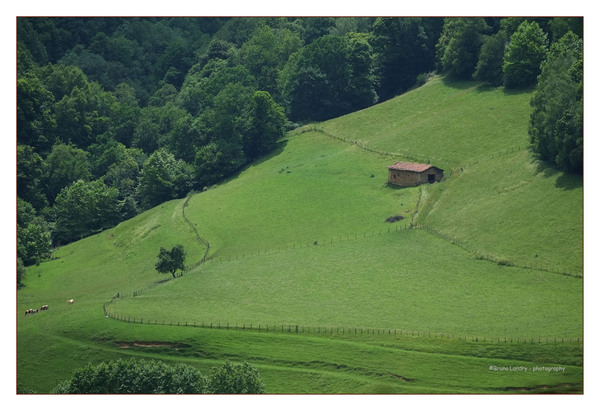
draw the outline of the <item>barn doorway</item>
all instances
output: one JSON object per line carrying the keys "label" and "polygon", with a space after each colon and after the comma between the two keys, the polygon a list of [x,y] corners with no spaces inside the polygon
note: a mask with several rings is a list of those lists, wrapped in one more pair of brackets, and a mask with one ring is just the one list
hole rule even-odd
{"label": "barn doorway", "polygon": [[435,183],[436,175],[434,174],[428,174],[428,183],[431,183],[429,184]]}

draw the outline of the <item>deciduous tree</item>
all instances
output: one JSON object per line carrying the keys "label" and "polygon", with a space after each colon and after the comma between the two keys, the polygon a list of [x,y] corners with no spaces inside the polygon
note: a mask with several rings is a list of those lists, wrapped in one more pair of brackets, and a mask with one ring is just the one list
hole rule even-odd
{"label": "deciduous tree", "polygon": [[504,58],[505,45],[507,41],[507,35],[503,30],[486,38],[481,48],[479,58],[474,75],[475,79],[482,81],[494,86],[499,86],[503,84],[503,70],[502,70]]}
{"label": "deciduous tree", "polygon": [[183,196],[189,192],[193,186],[193,168],[188,164],[181,160],[176,160],[172,153],[165,149],[160,149],[151,154],[141,170],[139,181],[138,192],[143,206],[147,209],[166,201]]}
{"label": "deciduous tree", "polygon": [[206,379],[201,373],[191,366],[183,364],[169,365],[161,361],[151,361],[130,359],[126,360],[119,359],[94,365],[90,363],[86,366],[76,369],[71,379],[61,382],[51,392],[55,394],[201,394],[205,393]]}
{"label": "deciduous tree", "polygon": [[35,152],[31,146],[25,145],[17,145],[17,195],[21,198],[33,205],[36,209],[40,210],[48,204],[43,188],[42,181],[45,171],[43,159]]}
{"label": "deciduous tree", "polygon": [[477,17],[460,18],[452,17],[445,19],[443,30],[436,47],[436,54],[444,71],[454,77],[461,79],[470,79],[474,72],[479,58],[479,51],[484,39],[483,35],[489,28],[484,19]]}
{"label": "deciduous tree", "polygon": [[548,43],[547,36],[537,23],[524,21],[519,26],[516,32],[511,36],[510,41],[505,50],[503,67],[504,79],[504,86],[508,88],[527,87],[535,84],[538,76],[541,71],[541,63],[546,59]]}
{"label": "deciduous tree", "polygon": [[48,201],[52,204],[57,196],[63,188],[78,180],[82,180],[86,181],[92,178],[91,165],[89,159],[89,153],[72,145],[60,143],[53,146],[51,152],[45,160],[45,172],[43,180]]}
{"label": "deciduous tree", "polygon": [[583,69],[582,40],[570,31],[558,41],[551,46],[547,59],[542,66],[537,88],[531,100],[533,111],[530,117],[529,135],[533,148],[543,160],[547,160],[562,170],[579,173],[583,173]]}
{"label": "deciduous tree", "polygon": [[54,241],[62,243],[80,239],[95,232],[115,225],[120,219],[120,206],[117,189],[106,186],[102,180],[88,181],[79,180],[64,189],[58,195],[51,211],[51,215],[55,225],[53,232]]}
{"label": "deciduous tree", "polygon": [[184,364],[170,365],[161,361],[151,360],[119,359],[94,365],[90,363],[83,367],[76,369],[71,378],[60,383],[52,390],[52,394],[259,394],[265,392],[265,388],[255,367],[247,363],[235,365],[228,361],[220,367],[213,367],[212,374],[208,378],[191,366]]}
{"label": "deciduous tree", "polygon": [[174,279],[176,277],[175,274],[177,270],[183,271],[185,268],[185,251],[183,245],[176,245],[170,250],[161,247],[158,255],[158,260],[155,265],[156,270],[161,273],[171,273]]}
{"label": "deciduous tree", "polygon": [[269,93],[265,91],[256,91],[252,99],[252,108],[249,121],[249,128],[244,137],[244,152],[249,159],[253,159],[265,154],[274,149],[277,142],[284,134],[284,127],[286,120],[283,108],[274,101]]}
{"label": "deciduous tree", "polygon": [[261,394],[265,392],[265,388],[258,371],[254,366],[246,362],[242,364],[233,364],[228,361],[219,368],[214,367],[208,381],[207,388],[209,393],[232,394]]}
{"label": "deciduous tree", "polygon": [[435,51],[431,43],[435,43],[429,38],[434,33],[429,33],[422,18],[407,18],[388,17],[377,19],[373,25],[373,37],[372,42],[376,59],[377,73],[379,80],[378,95],[384,100],[392,97],[404,91],[413,85],[418,74],[430,71],[434,68],[434,57]]}
{"label": "deciduous tree", "polygon": [[29,75],[17,79],[17,142],[20,144],[25,144],[33,146],[41,153],[47,153],[54,142],[56,134],[56,119],[54,111],[55,100],[53,95],[35,75]]}
{"label": "deciduous tree", "polygon": [[51,234],[48,224],[41,217],[37,216],[35,211],[32,205],[20,198],[17,198],[17,257],[26,265],[34,264],[50,255],[51,239]]}
{"label": "deciduous tree", "polygon": [[294,120],[322,120],[347,113],[352,110],[351,95],[351,83],[352,69],[350,65],[348,38],[327,35],[317,39],[291,56],[282,73],[282,93],[289,105],[290,110],[289,117]]}

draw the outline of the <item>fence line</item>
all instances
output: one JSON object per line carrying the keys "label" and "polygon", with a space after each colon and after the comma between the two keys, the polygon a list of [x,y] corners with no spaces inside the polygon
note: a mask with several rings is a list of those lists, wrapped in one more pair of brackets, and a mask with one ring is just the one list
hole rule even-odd
{"label": "fence line", "polygon": [[[348,143],[355,145],[363,150],[373,152],[378,154],[408,160],[416,162],[429,163],[431,159],[423,155],[414,155],[407,151],[402,153],[386,151],[369,146],[366,144],[359,141],[339,136],[323,129],[323,128],[316,125],[304,126],[300,131],[300,133],[311,132],[319,132],[326,136]],[[527,146],[514,146],[488,154],[472,160],[463,165],[459,165],[454,169],[464,169],[464,167],[481,162],[481,161],[509,154],[527,149]]]}
{"label": "fence line", "polygon": [[582,273],[573,273],[558,267],[552,267],[548,265],[520,263],[499,258],[488,254],[482,253],[478,250],[451,236],[442,233],[425,225],[406,221],[407,219],[394,223],[384,230],[379,230],[365,231],[362,233],[348,233],[341,235],[330,236],[329,240],[321,241],[309,241],[287,244],[277,247],[277,249],[265,249],[242,253],[242,254],[208,258],[205,263],[214,262],[233,262],[261,256],[268,255],[278,252],[291,250],[308,248],[349,241],[383,235],[403,230],[420,229],[461,248],[473,254],[479,259],[488,261],[505,266],[512,266],[521,268],[547,272],[577,278],[582,278]]}
{"label": "fence line", "polygon": [[206,258],[210,250],[210,245],[208,241],[202,237],[200,235],[198,231],[194,225],[187,217],[185,213],[185,209],[187,206],[192,196],[196,194],[196,192],[191,192],[187,197],[184,202],[182,206],[182,215],[187,224],[191,227],[195,234],[199,242],[200,242],[206,246],[205,252],[201,260],[187,267],[185,271],[187,271],[197,267],[206,261]]}
{"label": "fence line", "polygon": [[107,311],[105,303],[104,308],[105,317],[129,323],[144,325],[172,326],[222,330],[229,331],[244,331],[262,333],[297,334],[348,336],[386,336],[396,336],[443,339],[450,339],[460,341],[483,343],[487,342],[492,343],[552,344],[581,344],[584,340],[580,337],[532,337],[496,336],[492,337],[463,334],[455,334],[439,332],[410,331],[392,328],[356,327],[337,327],[309,326],[294,324],[283,324],[212,322],[160,320],[116,314]]}
{"label": "fence line", "polygon": [[229,255],[225,257],[220,257],[214,256],[207,259],[205,263],[214,262],[226,262],[243,260],[247,258],[256,257],[283,251],[316,247],[321,246],[360,239],[369,238],[403,230],[411,230],[412,224],[405,219],[390,224],[387,229],[364,231],[361,233],[353,233],[339,234],[331,236],[327,239],[323,240],[296,242],[280,245],[274,248],[250,251],[235,255]]}
{"label": "fence line", "polygon": [[424,162],[423,157],[416,157],[412,155],[407,152],[401,153],[396,153],[378,149],[367,145],[357,140],[350,139],[335,135],[330,132],[326,131],[322,128],[315,125],[310,126],[302,128],[301,133],[310,132],[319,132],[329,137],[348,143],[355,145],[361,149],[367,151],[382,155],[393,157],[400,157],[404,158],[408,160],[419,162]]}
{"label": "fence line", "polygon": [[451,243],[475,255],[479,259],[493,262],[499,265],[519,267],[519,268],[530,269],[558,274],[571,277],[582,278],[582,273],[574,273],[568,272],[564,269],[556,268],[552,268],[548,265],[526,264],[520,264],[505,259],[501,259],[490,255],[484,254],[467,245],[463,242],[455,238],[440,232],[430,227],[420,224],[414,224],[412,228],[423,230],[435,236]]}

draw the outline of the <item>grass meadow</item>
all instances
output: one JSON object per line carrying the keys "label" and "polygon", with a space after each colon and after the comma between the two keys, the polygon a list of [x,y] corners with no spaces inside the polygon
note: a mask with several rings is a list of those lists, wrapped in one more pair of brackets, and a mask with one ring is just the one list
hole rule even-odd
{"label": "grass meadow", "polygon": [[[201,260],[206,249],[183,217],[185,199],[172,200],[103,232],[56,250],[52,260],[27,269],[26,286],[17,292],[17,392],[46,393],[80,366],[110,359],[132,357],[187,363],[205,372],[227,360],[248,361],[258,368],[269,393],[493,393],[582,392],[582,178],[551,171],[526,150],[530,92],[508,93],[469,82],[456,83],[437,78],[424,86],[372,108],[290,132],[276,152],[241,171],[237,176],[190,198],[184,214],[210,246],[207,262],[174,279],[153,270],[159,248],[184,244],[189,266]],[[447,171],[444,182],[419,188],[388,187],[386,166],[400,160],[429,161]],[[311,332],[264,332],[266,325],[311,327]],[[247,328],[230,330],[191,326],[212,323]],[[25,317],[24,310],[50,304],[50,310]],[[535,366],[561,366],[563,371],[532,372]],[[136,324],[106,317],[104,307],[112,317],[136,319]],[[390,216],[404,217],[396,223],[384,222]],[[410,229],[410,223],[420,224],[427,229]],[[328,334],[314,331],[328,326]]]}
{"label": "grass meadow", "polygon": [[336,238],[387,230],[389,225],[385,220],[391,216],[403,216],[408,223],[415,210],[419,194],[418,188],[395,189],[387,186],[387,167],[390,163],[391,157],[367,152],[357,147],[326,137],[316,132],[307,132],[293,136],[282,142],[282,153],[245,170],[240,175],[224,184],[192,197],[185,213],[205,239],[211,243],[209,258],[224,258],[265,251],[309,244],[330,242]]}
{"label": "grass meadow", "polygon": [[475,258],[465,251],[421,230],[402,230],[370,237],[255,255],[224,262],[210,262],[189,273],[183,278],[168,282],[149,292],[114,303],[109,309],[114,314],[161,322],[218,323],[251,327],[283,325],[288,326],[380,328],[484,337],[532,338],[581,337],[582,317],[582,285],[580,279],[515,267],[507,267]]}
{"label": "grass meadow", "polygon": [[[468,249],[494,259],[512,264],[581,276],[583,271],[583,189],[581,177],[553,171],[531,157],[529,151],[521,150],[468,164],[444,185],[426,187],[418,222],[458,241]],[[491,181],[490,175],[500,175]],[[467,195],[470,201],[465,203]]]}
{"label": "grass meadow", "polygon": [[319,127],[328,134],[359,143],[380,151],[394,153],[406,161],[427,162],[448,171],[460,166],[467,162],[509,149],[526,147],[528,143],[527,133],[530,109],[531,91],[506,91],[502,88],[487,88],[477,82],[451,81],[441,77],[436,77],[424,85],[390,101],[322,123]]}

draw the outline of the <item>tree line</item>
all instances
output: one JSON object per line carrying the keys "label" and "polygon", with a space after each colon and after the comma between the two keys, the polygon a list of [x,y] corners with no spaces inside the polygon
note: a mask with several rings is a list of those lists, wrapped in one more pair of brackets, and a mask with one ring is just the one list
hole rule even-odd
{"label": "tree line", "polygon": [[335,117],[384,101],[424,82],[433,71],[461,79],[476,79],[495,87],[518,88],[538,86],[532,103],[531,140],[541,157],[568,171],[581,170],[582,132],[582,19],[578,18],[217,18],[108,18],[17,18],[17,253],[26,266],[47,257],[51,247],[83,238],[170,199],[184,197],[190,190],[201,190],[234,174],[248,163],[275,150],[284,133],[302,123]]}
{"label": "tree line", "polygon": [[70,379],[61,382],[52,390],[51,394],[265,394],[265,388],[258,370],[252,365],[246,362],[239,364],[233,364],[228,360],[219,367],[213,367],[210,375],[206,376],[192,366],[185,364],[170,365],[162,361],[151,360],[119,359],[94,365],[90,363],[83,367],[77,368]]}

